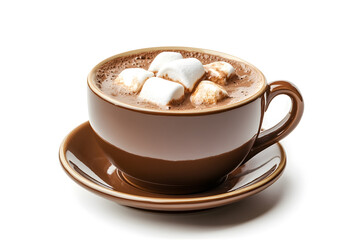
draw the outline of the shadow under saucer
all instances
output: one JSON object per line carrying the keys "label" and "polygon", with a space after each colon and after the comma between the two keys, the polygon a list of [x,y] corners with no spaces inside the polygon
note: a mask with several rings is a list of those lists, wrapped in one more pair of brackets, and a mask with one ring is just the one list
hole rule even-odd
{"label": "shadow under saucer", "polygon": [[[274,184],[263,191],[234,203],[215,208],[180,212],[168,211],[159,211],[147,210],[123,206],[96,196],[91,196],[85,191],[81,191],[76,188],[74,193],[84,208],[90,209],[95,216],[100,219],[105,219],[112,224],[122,226],[126,223],[131,225],[140,226],[142,232],[148,234],[159,234],[159,230],[165,237],[170,232],[175,231],[187,234],[208,233],[235,227],[238,228],[248,228],[250,225],[257,226],[257,222],[262,221],[266,218],[272,219],[279,216],[279,214],[291,199],[294,181],[292,175],[285,174]],[[168,232],[162,232],[164,228]]]}

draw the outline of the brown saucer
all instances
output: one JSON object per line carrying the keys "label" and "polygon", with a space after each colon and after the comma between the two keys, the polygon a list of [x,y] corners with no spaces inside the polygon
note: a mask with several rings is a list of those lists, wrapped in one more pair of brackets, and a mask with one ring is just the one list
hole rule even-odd
{"label": "brown saucer", "polygon": [[148,192],[135,187],[127,183],[127,182],[111,163],[107,160],[102,151],[98,146],[95,140],[94,134],[88,122],[85,122],[73,130],[64,140],[60,147],[59,155],[61,164],[68,175],[76,182],[85,188],[101,196],[123,205],[137,208],[162,211],[183,211],[198,210],[212,208],[232,203],[261,191],[268,187],[278,179],[285,168],[286,160],[285,152],[280,143],[276,143],[253,157],[245,164],[233,171],[224,182],[215,188],[201,193],[182,195],[167,195]]}

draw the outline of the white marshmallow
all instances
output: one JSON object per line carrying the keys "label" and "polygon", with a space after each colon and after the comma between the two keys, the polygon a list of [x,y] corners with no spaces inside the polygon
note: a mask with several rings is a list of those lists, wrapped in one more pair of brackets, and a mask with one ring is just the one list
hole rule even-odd
{"label": "white marshmallow", "polygon": [[202,64],[198,59],[192,58],[185,58],[187,59],[182,59],[169,62],[162,67],[157,74],[157,77],[161,77],[176,82],[178,82],[184,86],[186,90],[191,92],[198,81],[204,76],[205,72],[204,68]]}
{"label": "white marshmallow", "polygon": [[180,84],[156,77],[152,77],[146,81],[139,95],[141,99],[152,103],[161,106],[165,106],[170,104],[174,102],[179,102],[183,100],[184,96],[184,87]]}
{"label": "white marshmallow", "polygon": [[207,77],[209,80],[222,85],[225,85],[227,80],[234,74],[235,70],[232,65],[226,62],[214,62],[203,66],[204,67],[207,74]]}
{"label": "white marshmallow", "polygon": [[136,93],[139,92],[143,85],[146,80],[154,76],[154,74],[141,68],[130,68],[123,70],[117,77],[114,81],[114,83],[118,84],[122,87],[128,91],[132,93]]}
{"label": "white marshmallow", "polygon": [[191,102],[196,105],[202,105],[200,104],[208,105],[215,104],[220,100],[224,98],[228,97],[228,95],[227,91],[220,86],[216,84],[213,82],[204,80],[200,82],[200,83],[190,98]]}
{"label": "white marshmallow", "polygon": [[172,61],[180,59],[184,58],[183,57],[180,53],[174,52],[162,52],[156,56],[152,62],[148,70],[148,71],[157,72],[158,72],[161,67],[165,64]]}

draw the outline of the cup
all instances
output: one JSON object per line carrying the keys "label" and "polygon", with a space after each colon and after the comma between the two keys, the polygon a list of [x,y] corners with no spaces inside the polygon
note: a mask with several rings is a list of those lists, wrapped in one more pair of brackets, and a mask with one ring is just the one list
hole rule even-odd
{"label": "cup", "polygon": [[[287,136],[298,124],[303,113],[304,105],[301,94],[293,84],[285,81],[278,81],[267,84],[264,75],[254,66],[234,56],[210,50],[184,47],[160,47],[154,48],[141,49],[118,54],[103,61],[93,68],[88,76],[88,99],[89,121],[94,132],[98,143],[108,158],[118,170],[119,175],[131,184],[146,191],[167,194],[187,194],[203,191],[211,188],[222,182],[228,174],[259,152]],[[252,67],[264,82],[261,88],[246,100],[218,107],[196,110],[181,111],[167,110],[158,110],[136,107],[117,101],[101,92],[96,83],[96,71],[105,63],[116,58],[156,50],[184,50],[200,52],[215,55],[242,62]],[[282,94],[289,96],[292,104],[290,112],[276,125],[269,130],[260,131],[264,114],[273,98]]]}

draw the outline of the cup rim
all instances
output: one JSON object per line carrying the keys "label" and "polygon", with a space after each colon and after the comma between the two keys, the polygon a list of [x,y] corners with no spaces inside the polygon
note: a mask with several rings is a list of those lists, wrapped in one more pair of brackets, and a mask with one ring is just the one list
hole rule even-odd
{"label": "cup rim", "polygon": [[[92,68],[90,72],[87,77],[87,84],[90,90],[99,97],[107,102],[112,104],[118,107],[138,112],[160,115],[199,115],[215,113],[221,112],[233,109],[247,104],[253,101],[262,95],[266,90],[267,83],[264,75],[258,68],[244,60],[235,56],[224,53],[217,51],[207,49],[190,47],[172,46],[166,46],[162,47],[156,47],[144,48],[128,51],[118,54],[117,54],[105,59]],[[117,58],[121,57],[135,54],[148,51],[157,51],[159,50],[176,50],[193,51],[215,55],[234,60],[242,62],[251,67],[258,73],[263,83],[261,88],[254,94],[250,97],[238,102],[221,106],[217,106],[209,108],[188,110],[173,110],[153,109],[135,106],[121,102],[110,97],[103,93],[95,83],[96,72],[101,66],[110,61]]]}

